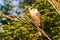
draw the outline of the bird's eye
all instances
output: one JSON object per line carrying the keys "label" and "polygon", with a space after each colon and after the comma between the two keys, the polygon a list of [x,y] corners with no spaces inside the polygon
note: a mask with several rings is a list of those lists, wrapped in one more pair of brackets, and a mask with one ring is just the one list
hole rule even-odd
{"label": "bird's eye", "polygon": [[32,8],[31,9],[32,11]]}

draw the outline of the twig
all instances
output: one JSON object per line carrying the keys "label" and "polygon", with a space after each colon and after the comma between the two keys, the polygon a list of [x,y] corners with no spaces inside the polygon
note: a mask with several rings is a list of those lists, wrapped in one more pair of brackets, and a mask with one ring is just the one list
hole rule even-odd
{"label": "twig", "polygon": [[53,7],[60,16],[60,10],[58,5],[56,1],[54,0],[47,0]]}
{"label": "twig", "polygon": [[7,18],[11,20],[19,21],[20,23],[20,20],[15,20],[15,18],[11,18],[11,17],[4,14],[0,14],[1,16]]}
{"label": "twig", "polygon": [[8,16],[4,14],[0,14],[2,17],[5,17],[12,20],[16,20],[15,19]]}
{"label": "twig", "polygon": [[38,27],[37,26],[38,31],[40,31],[44,36],[50,40],[52,40],[44,31],[42,28]]}

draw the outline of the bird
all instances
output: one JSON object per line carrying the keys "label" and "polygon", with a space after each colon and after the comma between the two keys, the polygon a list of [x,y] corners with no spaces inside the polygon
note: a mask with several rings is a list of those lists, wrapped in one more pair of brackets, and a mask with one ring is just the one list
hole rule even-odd
{"label": "bird", "polygon": [[31,15],[31,17],[34,22],[32,22],[36,25],[34,26],[40,26],[41,28],[42,24],[41,15],[38,10],[31,7],[30,6],[29,11]]}
{"label": "bird", "polygon": [[[41,16],[38,10],[33,8],[34,7],[30,7],[29,10],[29,11],[31,15],[32,20],[35,26],[37,26],[35,27],[39,26],[37,27],[42,26],[41,23]],[[42,36],[42,33],[38,31],[39,35]]]}
{"label": "bird", "polygon": [[33,7],[29,7],[29,9],[28,9],[30,13],[30,15],[32,19],[33,24],[35,25],[37,30],[38,30],[39,35],[42,36],[42,34],[50,40],[52,39],[45,33],[45,32],[42,27],[42,18],[40,17],[42,17],[39,11],[37,11],[39,10]]}

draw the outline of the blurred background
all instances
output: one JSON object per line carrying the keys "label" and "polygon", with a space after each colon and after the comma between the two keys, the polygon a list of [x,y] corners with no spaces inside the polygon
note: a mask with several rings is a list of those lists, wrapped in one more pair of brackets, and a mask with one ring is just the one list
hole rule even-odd
{"label": "blurred background", "polygon": [[[37,29],[34,26],[31,20],[31,18],[30,18],[30,14],[29,12],[28,9],[31,6],[38,9],[38,10],[41,14],[42,15],[42,26],[46,33],[47,33],[47,34],[50,38],[52,38],[52,40],[60,40],[60,15],[59,16],[55,9],[52,6],[47,0],[0,0],[0,40],[49,40],[47,38],[43,36],[41,37],[39,36]],[[59,9],[60,9],[60,0],[55,0],[59,6]],[[15,16],[18,16],[20,18],[20,20],[16,21],[16,17]],[[9,15],[12,15],[13,17],[10,17]],[[10,18],[6,18],[6,15],[7,17],[10,17]],[[4,15],[1,15],[1,14],[5,14],[5,16]],[[11,20],[14,19],[14,20]],[[11,18],[12,18],[12,19]]]}

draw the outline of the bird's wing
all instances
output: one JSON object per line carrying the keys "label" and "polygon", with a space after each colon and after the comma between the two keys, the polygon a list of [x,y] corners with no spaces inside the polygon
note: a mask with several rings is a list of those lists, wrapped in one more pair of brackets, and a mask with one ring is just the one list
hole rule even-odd
{"label": "bird's wing", "polygon": [[41,14],[38,12],[36,14],[41,20]]}
{"label": "bird's wing", "polygon": [[41,16],[40,12],[36,9],[35,8],[36,16],[39,16],[37,17],[41,18]]}
{"label": "bird's wing", "polygon": [[[42,25],[42,18],[40,17],[42,17],[40,13],[39,14],[39,10],[36,14],[36,15],[39,19],[40,20],[39,23],[40,23],[39,26],[43,26]],[[41,28],[42,27],[40,27],[40,28]]]}

